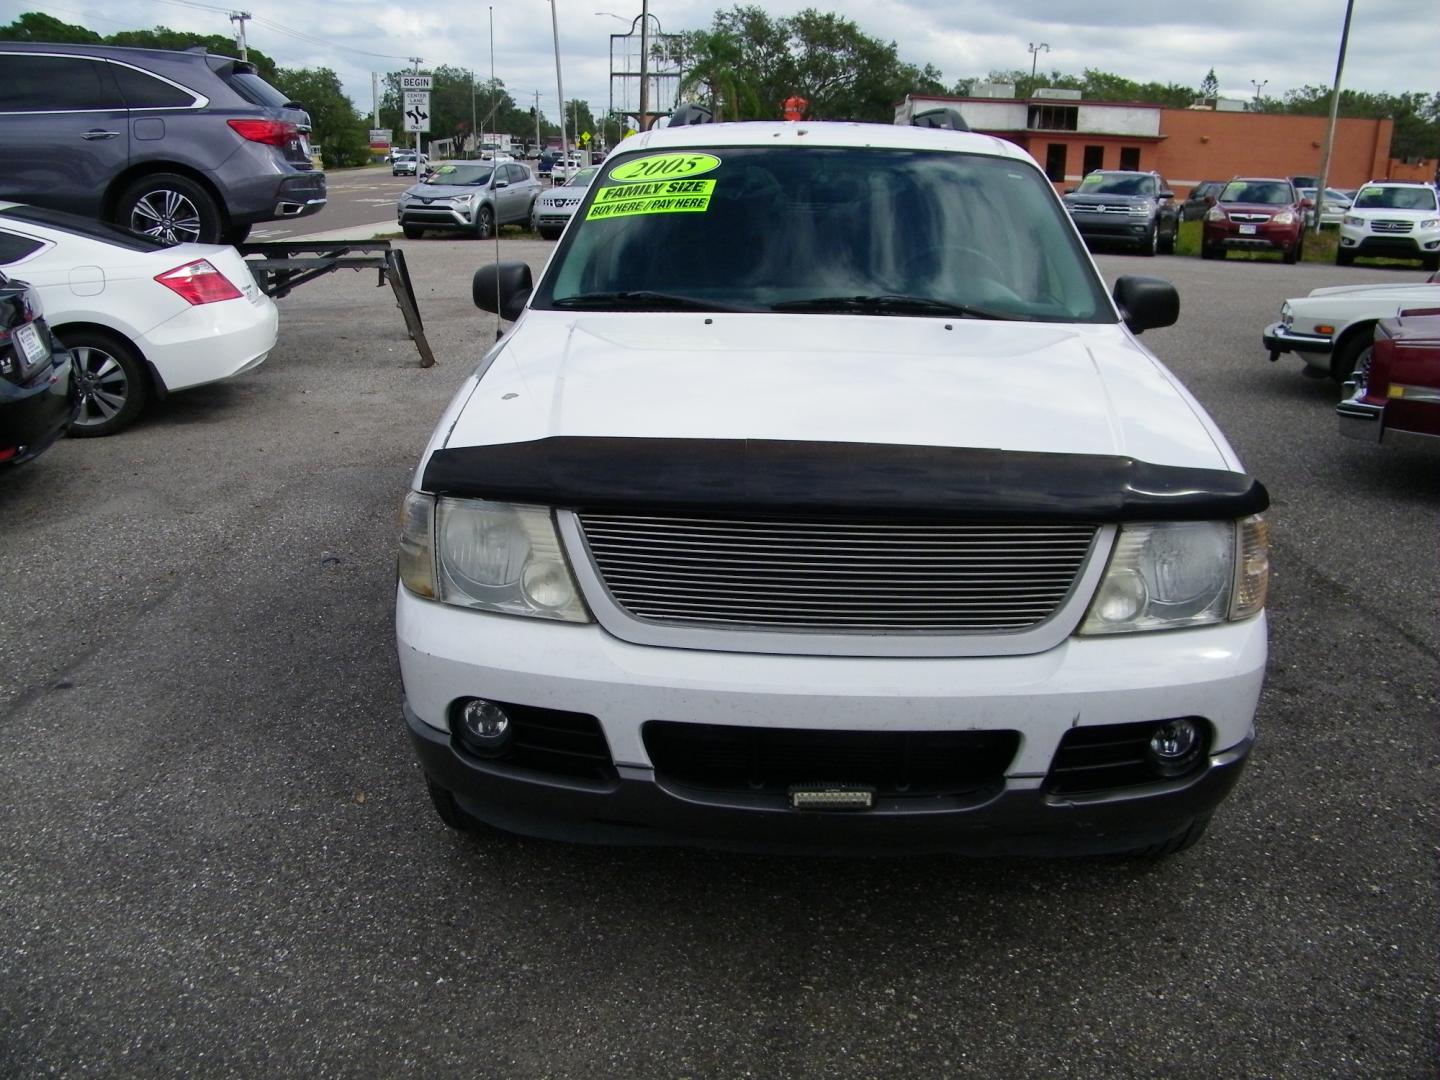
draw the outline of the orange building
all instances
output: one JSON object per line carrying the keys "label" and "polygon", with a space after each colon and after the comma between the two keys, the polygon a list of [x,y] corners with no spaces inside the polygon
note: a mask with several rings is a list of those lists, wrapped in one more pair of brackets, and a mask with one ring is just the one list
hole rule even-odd
{"label": "orange building", "polygon": [[[1072,187],[1094,169],[1130,169],[1160,172],[1181,197],[1201,181],[1239,176],[1283,176],[1318,173],[1327,118],[1206,109],[1169,109],[1142,103],[1084,101],[1073,91],[1043,91],[1035,98],[974,97],[962,98],[909,96],[897,106],[896,121],[903,124],[914,110],[948,106],[959,111],[973,131],[1001,137],[1026,149],[1042,166],[1057,188]],[[1343,119],[1339,121],[1329,173],[1330,186],[1353,187],[1387,175],[1391,167],[1389,148],[1394,124],[1389,120]]]}

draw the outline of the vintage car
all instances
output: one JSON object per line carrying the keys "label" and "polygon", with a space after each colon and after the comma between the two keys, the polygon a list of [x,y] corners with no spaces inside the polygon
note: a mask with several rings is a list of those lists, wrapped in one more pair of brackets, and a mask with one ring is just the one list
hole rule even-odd
{"label": "vintage car", "polygon": [[1403,440],[1429,442],[1440,438],[1440,306],[1403,310],[1397,318],[1381,320],[1376,327],[1369,363],[1357,368],[1353,379],[1346,384],[1347,396],[1337,407],[1341,433],[1349,437],[1385,444]]}
{"label": "vintage car", "polygon": [[1272,363],[1283,353],[1296,353],[1311,372],[1344,382],[1368,357],[1377,321],[1396,316],[1402,309],[1440,304],[1440,272],[1425,280],[1406,284],[1358,285],[1318,288],[1305,297],[1288,299],[1282,304],[1279,320],[1266,328],[1262,338]]}

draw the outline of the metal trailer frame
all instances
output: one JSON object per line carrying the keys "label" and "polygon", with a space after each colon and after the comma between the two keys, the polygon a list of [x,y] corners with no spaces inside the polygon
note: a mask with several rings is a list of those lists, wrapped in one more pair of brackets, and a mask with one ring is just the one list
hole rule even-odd
{"label": "metal trailer frame", "polygon": [[362,241],[313,241],[294,240],[236,244],[263,292],[275,299],[285,297],[296,287],[335,271],[374,269],[378,271],[377,288],[389,284],[420,358],[420,367],[425,368],[435,365],[435,358],[426,338],[403,251],[395,249],[388,240]]}

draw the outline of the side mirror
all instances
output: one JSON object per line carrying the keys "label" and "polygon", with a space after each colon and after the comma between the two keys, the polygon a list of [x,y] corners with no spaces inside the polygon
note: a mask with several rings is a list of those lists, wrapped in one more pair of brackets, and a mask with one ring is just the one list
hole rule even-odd
{"label": "side mirror", "polygon": [[1301,207],[1305,209],[1312,209],[1315,205],[1315,200],[1308,198],[1302,198],[1300,202]]}
{"label": "side mirror", "polygon": [[1125,275],[1117,279],[1112,295],[1127,327],[1137,335],[1145,330],[1173,325],[1177,321],[1179,312],[1179,296],[1173,285],[1166,280],[1139,275]]}
{"label": "side mirror", "polygon": [[509,181],[498,180],[493,184],[494,188],[498,189],[505,188],[509,186]]}
{"label": "side mirror", "polygon": [[472,285],[472,298],[478,308],[497,314],[506,321],[513,321],[521,315],[533,289],[533,280],[530,266],[522,261],[486,265],[475,272]]}
{"label": "side mirror", "polygon": [[1172,190],[1166,189],[1162,189],[1159,193],[1159,197],[1166,200],[1175,198],[1175,194]]}
{"label": "side mirror", "polygon": [[1217,201],[1217,197],[1214,195],[1206,195],[1203,200],[1207,206],[1213,206]]}

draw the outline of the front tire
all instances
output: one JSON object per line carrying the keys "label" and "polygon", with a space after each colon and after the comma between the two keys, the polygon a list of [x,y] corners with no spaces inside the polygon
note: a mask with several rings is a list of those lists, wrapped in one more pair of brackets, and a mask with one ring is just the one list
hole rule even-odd
{"label": "front tire", "polygon": [[101,437],[115,434],[132,424],[147,404],[152,390],[149,373],[142,359],[130,344],[116,335],[86,328],[56,330],[56,336],[73,354],[75,379],[81,400],[79,413],[68,431],[71,438]]}
{"label": "front tire", "polygon": [[1344,383],[1358,367],[1368,370],[1373,343],[1374,323],[1362,326],[1348,335],[1341,346],[1333,354],[1331,360],[1331,376],[1337,383]]}
{"label": "front tire", "polygon": [[1148,235],[1142,243],[1139,254],[1146,257],[1153,257],[1157,254],[1159,247],[1159,225],[1157,221],[1151,228]]}
{"label": "front tire", "polygon": [[412,240],[422,238],[424,234],[424,229],[416,226],[406,225],[402,227],[404,238]]}
{"label": "front tire", "polygon": [[1432,272],[1440,271],[1440,253],[1428,254],[1422,257],[1422,267],[1425,271]]}
{"label": "front tire", "polygon": [[1335,266],[1346,267],[1353,265],[1354,260],[1354,253],[1343,248],[1337,248],[1336,253]]}
{"label": "front tire", "polygon": [[221,243],[224,230],[223,215],[214,197],[197,182],[179,174],[160,173],[140,178],[123,191],[116,205],[114,220],[117,224],[151,236],[168,245],[184,243]]}
{"label": "front tire", "polygon": [[1292,265],[1298,262],[1303,254],[1303,233],[1302,237],[1297,239],[1294,244],[1283,252],[1282,257],[1284,263]]}
{"label": "front tire", "polygon": [[487,205],[477,208],[474,229],[476,238],[482,240],[489,239],[494,233],[494,213],[493,208]]}
{"label": "front tire", "polygon": [[1168,255],[1174,255],[1178,239],[1179,220],[1178,219],[1172,223],[1172,228],[1168,236],[1161,240],[1159,250],[1161,254]]}

